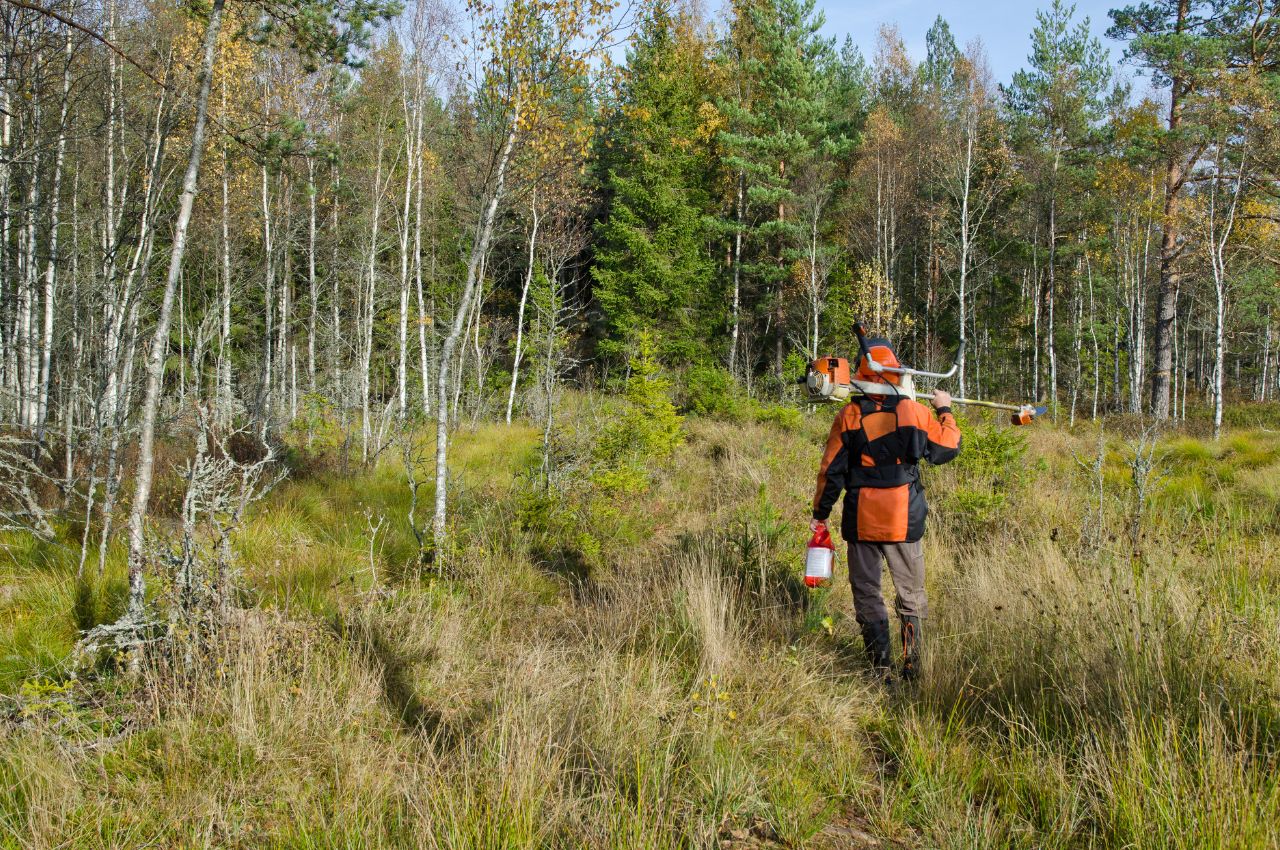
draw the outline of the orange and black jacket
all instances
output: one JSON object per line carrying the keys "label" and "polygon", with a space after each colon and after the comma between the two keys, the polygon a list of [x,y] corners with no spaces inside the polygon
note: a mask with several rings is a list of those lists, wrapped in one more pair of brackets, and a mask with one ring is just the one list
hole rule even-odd
{"label": "orange and black jacket", "polygon": [[923,459],[935,464],[947,463],[960,453],[961,436],[954,416],[948,407],[939,408],[936,419],[924,405],[906,397],[856,398],[843,407],[833,423],[821,463],[813,505],[813,518],[826,521],[843,489],[846,493],[840,533],[848,541],[881,542],[914,542],[923,536],[927,509],[917,463]]}

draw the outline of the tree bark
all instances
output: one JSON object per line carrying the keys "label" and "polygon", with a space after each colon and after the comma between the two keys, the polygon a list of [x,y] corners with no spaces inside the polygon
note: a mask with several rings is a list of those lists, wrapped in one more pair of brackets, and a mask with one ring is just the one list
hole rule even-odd
{"label": "tree bark", "polygon": [[[0,243],[0,370],[3,374],[2,386],[6,397],[15,399],[16,347],[9,311],[16,293],[12,290],[9,258],[12,215],[10,193],[13,161],[12,140],[13,117],[9,82],[12,50],[16,49],[6,20],[0,19],[1,32],[4,36],[4,46],[0,53]],[[6,415],[5,405],[0,404],[0,416]]]}
{"label": "tree bark", "polygon": [[263,361],[260,394],[262,401],[258,414],[261,434],[265,434],[273,414],[274,401],[273,394],[275,365],[273,361],[274,343],[274,255],[273,234],[269,188],[269,177],[267,168],[265,164],[260,167],[261,175],[261,199],[263,238],[263,246],[265,265],[263,303],[265,324],[262,342]]}
{"label": "tree bark", "polygon": [[308,269],[309,303],[307,353],[308,390],[310,394],[316,394],[316,339],[318,304],[318,290],[316,270],[317,204],[317,188],[315,184],[314,157],[310,155],[307,160],[308,174]]}
{"label": "tree bark", "polygon": [[[20,263],[17,304],[18,314],[19,416],[23,428],[30,433],[35,431],[38,367],[35,352],[35,317],[37,293],[37,214],[42,202],[40,191],[41,147],[35,144],[30,155],[28,180],[24,211],[25,225],[19,233],[20,244],[18,255]],[[38,139],[40,128],[42,95],[39,84],[40,76],[41,52],[37,49],[33,55],[34,79],[31,94],[31,135]]]}
{"label": "tree bark", "polygon": [[[431,409],[431,395],[427,333],[427,325],[434,318],[427,313],[423,281],[422,234],[423,199],[425,176],[425,169],[420,156],[418,164],[418,177],[415,204],[414,243],[414,272],[418,317],[418,335],[422,412],[424,416],[429,416]],[[433,216],[433,233],[432,274],[434,278],[434,220]],[[422,134],[420,109],[418,134]]]}
{"label": "tree bark", "polygon": [[399,237],[400,269],[397,383],[398,413],[402,420],[408,415],[408,332],[410,281],[410,223],[417,161],[420,157],[418,149],[419,139],[413,119],[411,100],[406,85],[404,95],[404,107],[408,133],[403,201]]}
{"label": "tree bark", "polygon": [[969,257],[971,249],[972,235],[970,231],[970,201],[974,160],[974,146],[977,116],[972,114],[967,110],[965,132],[965,149],[962,176],[960,226],[960,249],[958,283],[959,321],[959,365],[958,369],[959,381],[959,392],[961,397],[967,396],[966,351],[966,320],[967,308]]}
{"label": "tree bark", "polygon": [[[1178,230],[1178,214],[1185,171],[1184,159],[1176,149],[1171,149],[1166,158],[1165,189],[1160,256],[1160,276],[1154,332],[1154,360],[1151,378],[1151,413],[1158,420],[1167,420],[1170,414],[1170,386],[1176,301],[1175,295],[1179,281],[1178,261],[1182,252],[1181,241]],[[1170,139],[1175,138],[1180,128],[1187,85],[1183,78],[1174,75],[1171,80],[1168,132]],[[1178,34],[1184,31],[1189,12],[1190,0],[1179,0],[1175,30]]]}
{"label": "tree bark", "polygon": [[379,229],[383,188],[382,178],[384,143],[380,133],[375,171],[374,194],[371,213],[370,240],[366,263],[367,280],[365,291],[360,361],[361,373],[362,461],[368,463],[372,430],[370,403],[372,349],[375,320],[377,288],[376,284]]}
{"label": "tree bark", "polygon": [[162,387],[163,369],[175,290],[181,273],[187,234],[198,184],[206,131],[208,104],[217,39],[222,21],[224,0],[213,0],[205,33],[197,86],[198,90],[190,154],[183,181],[167,276],[146,367],[146,381],[141,413],[139,447],[134,495],[129,518],[129,590],[125,620],[135,623],[143,621],[145,601],[145,551],[144,526],[153,478],[155,425]]}
{"label": "tree bark", "polygon": [[477,225],[476,235],[469,258],[464,286],[448,335],[444,342],[437,370],[437,408],[436,479],[433,533],[435,552],[440,553],[446,535],[447,511],[449,400],[449,370],[453,354],[465,326],[471,300],[477,286],[482,259],[487,256],[492,237],[494,221],[503,195],[506,172],[518,134],[520,106],[518,102],[511,117],[507,136],[498,161],[494,187]]}
{"label": "tree bark", "polygon": [[1212,190],[1210,194],[1207,237],[1215,294],[1215,340],[1213,384],[1214,416],[1214,440],[1220,438],[1223,419],[1225,380],[1225,358],[1226,344],[1225,321],[1227,309],[1228,284],[1227,271],[1227,251],[1232,235],[1243,182],[1245,163],[1242,155],[1227,208],[1223,213],[1223,222],[1218,223],[1218,198],[1222,185],[1221,160],[1224,152],[1219,148]]}
{"label": "tree bark", "polygon": [[[222,158],[221,201],[221,242],[222,306],[219,340],[218,368],[217,419],[222,426],[229,426],[231,419],[232,393],[231,344],[231,313],[232,291],[230,237],[229,158],[227,145],[224,139],[221,149]],[[222,87],[222,113],[225,120],[227,112],[227,100],[225,80]]]}
{"label": "tree bark", "polygon": [[37,439],[42,441],[49,408],[52,356],[54,340],[54,320],[56,272],[59,261],[60,201],[66,146],[66,138],[71,76],[72,48],[71,31],[66,27],[64,35],[64,63],[59,123],[51,190],[47,263],[44,276],[43,314],[37,421]]}
{"label": "tree bark", "polygon": [[539,225],[539,216],[537,206],[537,192],[535,187],[531,192],[530,208],[531,214],[531,227],[527,259],[527,265],[517,317],[517,330],[511,380],[505,418],[506,424],[511,424],[513,409],[521,362],[525,311],[535,269],[535,249]]}
{"label": "tree bark", "polygon": [[1057,206],[1056,202],[1057,176],[1061,154],[1055,153],[1049,213],[1049,249],[1045,295],[1046,325],[1045,331],[1046,349],[1049,371],[1049,406],[1055,422],[1058,414],[1058,386],[1056,344],[1055,306],[1056,298],[1056,274]]}
{"label": "tree bark", "polygon": [[741,317],[741,264],[744,220],[745,216],[745,173],[740,171],[737,180],[736,224],[734,240],[733,269],[732,321],[729,366],[730,375],[736,378],[738,363]]}

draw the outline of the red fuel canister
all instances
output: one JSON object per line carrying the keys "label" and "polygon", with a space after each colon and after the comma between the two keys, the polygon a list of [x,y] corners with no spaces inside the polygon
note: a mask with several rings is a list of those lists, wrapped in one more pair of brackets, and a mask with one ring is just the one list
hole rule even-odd
{"label": "red fuel canister", "polygon": [[833,571],[835,548],[827,526],[822,524],[814,533],[809,542],[806,554],[804,582],[808,587],[816,587],[826,583],[831,579]]}

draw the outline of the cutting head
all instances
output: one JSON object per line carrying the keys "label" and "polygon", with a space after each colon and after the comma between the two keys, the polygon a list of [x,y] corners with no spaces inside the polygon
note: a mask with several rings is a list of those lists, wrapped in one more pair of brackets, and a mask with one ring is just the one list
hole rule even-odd
{"label": "cutting head", "polygon": [[1038,417],[1044,415],[1047,411],[1047,407],[1041,406],[1023,405],[1019,410],[1012,414],[1011,419],[1011,423],[1016,426],[1031,424]]}

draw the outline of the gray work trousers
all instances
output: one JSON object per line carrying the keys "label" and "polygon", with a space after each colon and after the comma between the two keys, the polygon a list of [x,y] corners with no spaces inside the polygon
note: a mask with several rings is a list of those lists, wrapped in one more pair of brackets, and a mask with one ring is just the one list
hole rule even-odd
{"label": "gray work trousers", "polygon": [[881,591],[882,561],[887,562],[896,593],[896,610],[899,617],[910,616],[925,618],[927,609],[922,541],[894,543],[850,542],[849,547],[849,574],[853,595],[856,620],[861,626],[888,620],[888,613]]}

